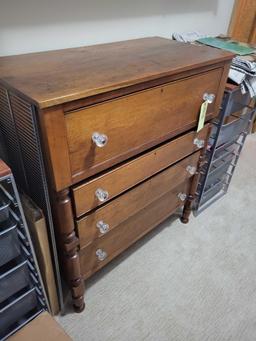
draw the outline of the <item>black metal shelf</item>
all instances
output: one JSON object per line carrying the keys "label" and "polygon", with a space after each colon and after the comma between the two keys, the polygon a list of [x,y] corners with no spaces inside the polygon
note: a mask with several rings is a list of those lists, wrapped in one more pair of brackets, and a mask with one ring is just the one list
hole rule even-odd
{"label": "black metal shelf", "polygon": [[13,175],[11,174],[0,178],[0,209],[0,239],[0,340],[4,340],[27,323],[41,312],[48,309],[48,303],[33,247],[21,204]]}
{"label": "black metal shelf", "polygon": [[227,193],[235,169],[241,152],[253,118],[255,109],[248,107],[250,99],[249,94],[241,95],[240,88],[226,89],[224,95],[220,112],[218,118],[213,121],[213,128],[208,142],[208,146],[206,154],[206,162],[199,180],[199,184],[197,190],[197,197],[194,209],[194,214],[197,215],[225,194]]}

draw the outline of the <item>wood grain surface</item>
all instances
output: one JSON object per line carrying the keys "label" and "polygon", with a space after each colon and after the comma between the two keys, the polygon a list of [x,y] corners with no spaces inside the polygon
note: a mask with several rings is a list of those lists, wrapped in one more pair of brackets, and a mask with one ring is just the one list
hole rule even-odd
{"label": "wood grain surface", "polygon": [[[192,166],[197,164],[199,152],[193,143],[204,92],[216,94],[215,103],[208,106],[206,121],[218,115],[229,67],[233,54],[206,46],[185,44],[162,38],[146,38],[123,42],[0,58],[0,83],[8,93],[24,99],[31,105],[36,105],[33,109],[38,120],[40,137],[47,174],[54,220],[55,233],[58,240],[59,254],[63,264],[62,272],[70,289],[75,310],[81,312],[84,308],[84,285],[83,278],[87,278],[165,219],[186,202],[176,196],[180,191],[188,194],[184,218],[188,221],[195,190],[195,176],[185,174],[185,165],[188,160]],[[113,192],[108,188],[112,200],[98,208],[89,195],[99,183],[113,185]],[[103,217],[110,222],[112,229],[105,235],[95,239],[95,222]],[[91,139],[94,132],[108,135],[108,143],[102,148],[97,147]],[[76,215],[81,216],[92,208],[96,208],[83,221],[80,226],[76,226]],[[96,252],[99,248],[106,251],[108,257],[103,261],[98,260]],[[11,103],[12,114],[17,118],[19,113]],[[197,137],[205,138],[205,129]],[[188,155],[187,161],[181,160]],[[71,192],[74,185],[78,186]]]}
{"label": "wood grain surface", "polygon": [[[87,247],[80,250],[81,271],[85,279],[105,265],[115,257],[152,229],[159,224],[175,211],[178,207],[183,205],[183,202],[178,198],[177,194],[181,192],[188,193],[190,185],[190,179],[164,195],[127,220],[102,238],[98,239]],[[107,253],[106,259],[102,261],[98,260],[96,253],[97,249],[101,249]]]}
{"label": "wood grain surface", "polygon": [[0,82],[27,98],[41,108],[45,108],[105,92],[125,87],[147,81],[216,63],[231,59],[231,54],[220,50],[205,46],[197,46],[185,44],[158,37],[154,37],[107,44],[53,51],[5,57],[0,57]]}
{"label": "wood grain surface", "polygon": [[[204,93],[212,93],[217,95],[223,69],[218,69],[170,83],[166,85],[143,91],[134,94],[76,111],[66,115],[67,137],[70,155],[71,171],[74,178],[82,179],[92,175],[145,150],[171,137],[196,126],[197,124]],[[107,145],[99,149],[92,141],[92,136],[95,131],[107,135],[108,139]],[[212,115],[217,115],[217,110],[214,103],[209,105],[206,120]]]}
{"label": "wood grain surface", "polygon": [[205,140],[209,127],[209,123],[199,132],[190,132],[161,146],[156,148],[151,151],[118,166],[110,170],[99,176],[95,177],[89,181],[77,186],[73,187],[72,190],[76,215],[78,217],[99,206],[102,204],[95,196],[95,192],[98,188],[102,188],[108,192],[108,200],[112,199],[121,193],[146,179],[197,150],[199,149],[193,142],[195,138]]}
{"label": "wood grain surface", "polygon": [[256,44],[256,0],[236,0],[234,4],[233,10],[228,31],[229,36],[234,39],[238,41],[252,44]]}
{"label": "wood grain surface", "polygon": [[174,165],[166,169],[154,176],[113,200],[106,205],[97,209],[77,222],[77,227],[81,248],[91,242],[95,239],[103,236],[97,227],[97,224],[100,220],[109,225],[109,231],[110,231],[128,218],[160,197],[165,193],[178,186],[178,184],[182,183],[193,175],[188,172],[187,167],[189,166],[197,168],[200,152],[199,151]]}

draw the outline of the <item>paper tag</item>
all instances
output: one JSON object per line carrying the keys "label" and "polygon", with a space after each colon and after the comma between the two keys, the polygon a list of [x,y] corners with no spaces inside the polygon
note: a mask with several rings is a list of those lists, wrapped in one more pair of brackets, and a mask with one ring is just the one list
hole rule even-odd
{"label": "paper tag", "polygon": [[197,132],[198,132],[204,127],[205,117],[206,119],[206,114],[208,106],[208,101],[204,101],[201,106],[200,111],[199,119],[198,123]]}

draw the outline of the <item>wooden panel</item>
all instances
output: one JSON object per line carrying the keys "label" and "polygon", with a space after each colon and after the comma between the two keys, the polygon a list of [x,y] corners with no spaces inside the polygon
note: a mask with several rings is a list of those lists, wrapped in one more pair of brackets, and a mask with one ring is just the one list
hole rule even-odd
{"label": "wooden panel", "polygon": [[20,341],[24,340],[29,341],[36,341],[34,340],[40,341],[44,340],[51,341],[72,341],[71,337],[65,332],[57,321],[47,311],[43,311],[36,317],[8,338],[9,341]]}
{"label": "wooden panel", "polygon": [[148,205],[179,184],[184,182],[186,178],[189,178],[193,175],[186,168],[190,166],[197,168],[200,152],[200,151],[177,163],[176,165],[170,167],[151,178],[110,202],[104,206],[91,213],[77,222],[77,226],[80,243],[80,248],[91,242],[96,238],[104,236],[100,232],[96,225],[99,221],[103,221],[104,223],[109,225],[109,230],[114,228],[129,217]]}
{"label": "wooden panel", "polygon": [[[108,234],[86,247],[80,250],[80,254],[81,268],[84,278],[87,278],[102,267],[144,235],[149,231],[159,224],[175,211],[175,210],[184,203],[178,198],[177,194],[181,192],[188,193],[190,185],[190,179],[184,184],[182,184],[164,195],[160,198],[114,229]],[[99,261],[96,255],[97,249],[101,249],[107,253],[107,257],[104,261]]]}
{"label": "wooden panel", "polygon": [[48,166],[49,178],[54,189],[57,191],[63,190],[72,184],[70,165],[69,155],[67,142],[66,129],[63,112],[61,109],[52,108],[44,112],[44,115],[40,115],[40,125],[43,142],[43,146],[45,153],[46,158],[48,162]]}
{"label": "wooden panel", "polygon": [[[196,126],[204,92],[217,94],[222,74],[222,69],[217,69],[212,71],[148,90],[93,106],[66,115],[67,133],[70,154],[71,170],[74,182],[90,176],[151,147],[171,137]],[[105,133],[108,137],[108,143],[102,148],[96,147],[92,140],[93,132]],[[214,104],[208,106],[208,118],[212,116],[214,111]]]}
{"label": "wooden panel", "polygon": [[229,36],[236,40],[243,42],[249,43],[256,44],[256,0],[235,0],[234,6],[232,15],[228,32]]}
{"label": "wooden panel", "polygon": [[135,185],[165,168],[187,156],[197,150],[199,149],[193,142],[195,138],[205,140],[209,127],[209,123],[199,133],[191,132],[172,141],[154,149],[151,151],[121,165],[81,185],[79,185],[73,188],[74,206],[75,206],[76,216],[78,217],[96,207],[100,206],[102,203],[95,197],[95,192],[99,187],[107,191],[109,195],[108,200],[112,199],[116,196]]}
{"label": "wooden panel", "polygon": [[114,99],[119,97],[128,95],[158,86],[160,86],[182,79],[215,69],[219,68],[223,68],[223,65],[227,62],[221,62],[212,65],[208,65],[198,68],[192,68],[189,70],[176,74],[171,75],[169,76],[161,77],[148,81],[139,83],[135,83],[135,84],[125,88],[121,88],[92,96],[83,98],[82,99],[69,102],[62,105],[64,112],[67,113],[71,111],[78,110],[82,108],[100,103],[106,101]]}
{"label": "wooden panel", "polygon": [[5,57],[0,57],[0,82],[18,92],[40,107],[44,108],[118,89],[182,72],[231,59],[232,55],[228,52],[206,46],[196,46],[177,42],[162,38],[154,37],[100,45],[60,50]]}

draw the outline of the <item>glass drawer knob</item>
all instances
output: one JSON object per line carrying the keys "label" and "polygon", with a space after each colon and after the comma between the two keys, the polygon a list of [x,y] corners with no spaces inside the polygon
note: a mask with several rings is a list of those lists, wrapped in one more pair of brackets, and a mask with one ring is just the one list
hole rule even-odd
{"label": "glass drawer knob", "polygon": [[99,261],[103,261],[107,258],[107,254],[104,250],[100,249],[97,249],[96,251],[96,255]]}
{"label": "glass drawer knob", "polygon": [[109,230],[109,224],[105,223],[101,220],[102,221],[98,221],[96,225],[99,230],[101,234],[104,234],[108,232]]}
{"label": "glass drawer knob", "polygon": [[106,201],[109,197],[109,196],[108,192],[100,188],[99,188],[95,191],[95,195],[97,199],[101,202],[102,202]]}
{"label": "glass drawer knob", "polygon": [[178,198],[182,201],[185,201],[187,197],[186,193],[179,192],[181,193],[178,194]]}
{"label": "glass drawer knob", "polygon": [[189,165],[186,167],[187,172],[192,175],[194,175],[196,172],[196,167]]}
{"label": "glass drawer knob", "polygon": [[195,138],[193,142],[194,144],[195,145],[199,148],[203,148],[205,143],[205,141],[201,139]]}
{"label": "glass drawer knob", "polygon": [[203,100],[209,103],[210,104],[214,102],[215,96],[214,94],[204,93],[203,98]]}
{"label": "glass drawer knob", "polygon": [[101,134],[97,132],[94,132],[92,135],[92,140],[95,144],[96,146],[102,148],[100,147],[104,147],[107,143],[108,141],[108,137],[104,134]]}

